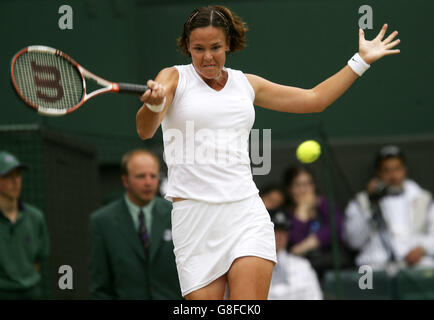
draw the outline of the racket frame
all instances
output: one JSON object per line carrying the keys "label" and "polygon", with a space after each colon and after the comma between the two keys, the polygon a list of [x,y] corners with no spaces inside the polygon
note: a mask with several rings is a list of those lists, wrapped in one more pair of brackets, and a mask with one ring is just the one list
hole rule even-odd
{"label": "racket frame", "polygon": [[[39,113],[51,116],[59,116],[71,113],[77,109],[90,99],[98,95],[109,92],[119,93],[119,83],[108,81],[94,74],[86,69],[65,53],[59,50],[47,46],[37,45],[25,47],[13,56],[11,64],[11,78],[13,86],[16,92],[23,101]],[[79,103],[72,107],[66,110],[57,110],[43,107],[35,104],[26,99],[17,85],[14,73],[15,64],[19,56],[27,52],[33,52],[31,51],[44,52],[60,56],[75,66],[82,79],[83,91],[83,95]],[[95,81],[103,87],[94,91],[87,95],[86,86],[86,78],[91,79]]]}

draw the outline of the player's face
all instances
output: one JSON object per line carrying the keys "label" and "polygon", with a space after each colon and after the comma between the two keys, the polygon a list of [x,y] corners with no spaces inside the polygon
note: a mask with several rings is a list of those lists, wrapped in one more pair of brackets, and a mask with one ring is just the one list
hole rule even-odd
{"label": "player's face", "polygon": [[226,56],[226,51],[230,51],[225,34],[223,30],[212,26],[201,28],[197,28],[192,31],[189,38],[188,49],[191,55],[193,64],[197,72],[205,79],[215,79],[219,77],[222,69],[224,67]]}
{"label": "player's face", "polygon": [[128,175],[122,176],[123,184],[127,192],[127,195],[133,203],[139,206],[144,206],[153,199],[158,190],[159,180],[159,165],[153,157],[147,154],[143,154],[139,153],[132,156],[127,165],[128,171]]}
{"label": "player's face", "polygon": [[0,177],[0,197],[5,198],[9,200],[18,200],[19,197],[21,192],[22,184],[22,180],[21,169],[17,168],[12,171],[7,175],[6,176]]}
{"label": "player's face", "polygon": [[392,186],[401,186],[406,177],[407,171],[405,166],[402,161],[398,158],[390,158],[382,161],[381,165],[377,172],[378,177],[387,185]]}
{"label": "player's face", "polygon": [[310,174],[309,174],[305,172],[301,172],[301,173],[297,175],[290,186],[289,185],[289,190],[290,196],[293,200],[295,203],[299,203],[300,199],[302,199],[306,194],[315,192],[315,188],[313,180]]}

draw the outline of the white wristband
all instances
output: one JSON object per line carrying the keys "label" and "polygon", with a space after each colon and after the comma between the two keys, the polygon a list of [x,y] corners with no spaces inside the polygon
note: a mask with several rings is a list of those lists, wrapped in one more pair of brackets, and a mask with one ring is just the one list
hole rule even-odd
{"label": "white wristband", "polygon": [[149,109],[154,112],[157,113],[161,112],[164,108],[166,100],[166,97],[164,97],[163,102],[159,105],[153,105],[146,103],[145,103],[148,108]]}
{"label": "white wristband", "polygon": [[368,69],[370,68],[370,65],[365,62],[360,56],[357,52],[349,61],[348,59],[348,64],[354,72],[358,74],[360,76]]}

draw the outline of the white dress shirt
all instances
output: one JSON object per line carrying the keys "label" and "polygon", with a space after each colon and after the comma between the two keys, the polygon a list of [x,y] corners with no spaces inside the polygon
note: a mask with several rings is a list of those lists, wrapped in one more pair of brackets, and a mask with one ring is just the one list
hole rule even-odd
{"label": "white dress shirt", "polygon": [[411,250],[419,246],[423,247],[427,253],[417,266],[434,266],[434,207],[430,193],[422,189],[418,184],[411,180],[405,180],[403,184],[403,193],[399,195],[388,195],[381,199],[379,203],[386,226],[386,231],[380,233],[372,222],[372,215],[369,205],[367,192],[360,192],[347,206],[344,224],[344,237],[347,243],[354,249],[361,250],[356,258],[356,265],[369,265],[377,270],[385,267],[390,257],[387,248],[391,248],[397,260],[402,262]]}

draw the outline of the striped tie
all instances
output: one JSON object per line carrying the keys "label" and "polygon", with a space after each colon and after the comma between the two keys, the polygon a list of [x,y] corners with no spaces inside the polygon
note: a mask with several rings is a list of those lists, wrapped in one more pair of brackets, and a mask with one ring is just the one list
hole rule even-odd
{"label": "striped tie", "polygon": [[143,246],[144,246],[145,249],[148,249],[150,244],[149,237],[147,230],[146,225],[144,214],[142,210],[140,210],[139,217],[139,236]]}

